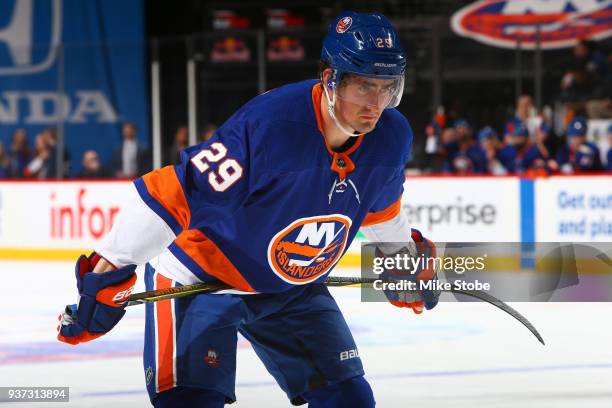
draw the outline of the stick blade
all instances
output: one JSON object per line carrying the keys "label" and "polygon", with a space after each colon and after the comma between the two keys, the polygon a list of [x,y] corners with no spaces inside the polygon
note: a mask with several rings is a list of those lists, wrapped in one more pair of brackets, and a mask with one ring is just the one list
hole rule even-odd
{"label": "stick blade", "polygon": [[469,290],[451,289],[450,292],[464,295],[479,299],[489,303],[497,307],[512,316],[527,328],[539,341],[542,345],[546,345],[543,338],[531,322],[519,312],[504,302],[485,292],[476,290]]}

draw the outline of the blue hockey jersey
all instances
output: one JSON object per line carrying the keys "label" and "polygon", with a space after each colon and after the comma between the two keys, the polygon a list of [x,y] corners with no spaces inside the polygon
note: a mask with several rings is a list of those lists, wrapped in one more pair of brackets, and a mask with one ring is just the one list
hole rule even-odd
{"label": "blue hockey jersey", "polygon": [[184,150],[180,164],[153,171],[134,182],[142,200],[174,231],[177,237],[168,249],[200,281],[221,280],[240,290],[270,293],[284,291],[296,285],[322,281],[338,262],[361,226],[389,220],[399,214],[404,178],[404,168],[412,143],[412,133],[406,118],[395,109],[384,110],[374,131],[359,137],[349,149],[341,153],[332,151],[323,135],[320,108],[322,90],[317,81],[310,80],[278,88],[256,97],[241,108],[217,130],[210,140]]}
{"label": "blue hockey jersey", "polygon": [[577,150],[573,150],[567,143],[562,146],[557,154],[557,161],[560,166],[569,165],[572,167],[574,172],[592,172],[601,171],[603,167],[601,161],[599,148],[594,144],[590,142],[582,143]]}

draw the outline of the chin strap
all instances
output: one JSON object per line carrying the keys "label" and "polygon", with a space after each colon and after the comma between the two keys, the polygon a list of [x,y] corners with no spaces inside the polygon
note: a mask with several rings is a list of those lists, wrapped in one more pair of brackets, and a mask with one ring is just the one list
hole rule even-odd
{"label": "chin strap", "polygon": [[328,105],[328,112],[332,119],[336,127],[344,134],[351,137],[356,137],[360,134],[353,132],[349,132],[346,128],[341,125],[335,114],[335,109],[336,95],[335,86],[332,92],[332,98],[330,98],[328,90],[326,84],[322,83],[325,95],[327,99]]}

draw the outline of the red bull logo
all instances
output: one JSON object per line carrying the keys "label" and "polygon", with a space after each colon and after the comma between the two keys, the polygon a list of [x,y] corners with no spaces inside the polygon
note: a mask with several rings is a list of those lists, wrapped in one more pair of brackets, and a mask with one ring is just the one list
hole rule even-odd
{"label": "red bull logo", "polygon": [[612,35],[612,1],[608,0],[481,0],[462,8],[452,16],[451,25],[454,31],[458,34],[486,44],[507,48],[515,48],[519,40],[524,49],[533,49],[537,46],[538,26],[541,48],[546,49],[569,47],[575,45],[577,39],[601,39]]}
{"label": "red bull logo", "polygon": [[289,283],[299,285],[311,282],[330,271],[333,266],[338,262],[345,249],[351,224],[350,218],[339,214],[302,218],[298,219],[275,235],[268,246],[268,261],[271,268],[280,278]]}

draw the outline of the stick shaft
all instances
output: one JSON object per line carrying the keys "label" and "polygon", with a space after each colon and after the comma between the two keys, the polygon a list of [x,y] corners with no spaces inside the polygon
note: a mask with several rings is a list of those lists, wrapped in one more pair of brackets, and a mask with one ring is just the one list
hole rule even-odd
{"label": "stick shaft", "polygon": [[[134,294],[130,296],[127,306],[130,306],[164,300],[216,292],[233,288],[221,282],[209,282],[184,286],[162,289]],[[489,303],[502,310],[510,315],[517,320],[533,333],[536,338],[544,345],[545,343],[542,337],[533,324],[519,312],[501,300],[483,291],[476,291],[452,289],[443,291],[469,296]],[[378,279],[371,278],[349,277],[328,277],[324,284],[328,286],[345,286],[359,284],[371,285]]]}

